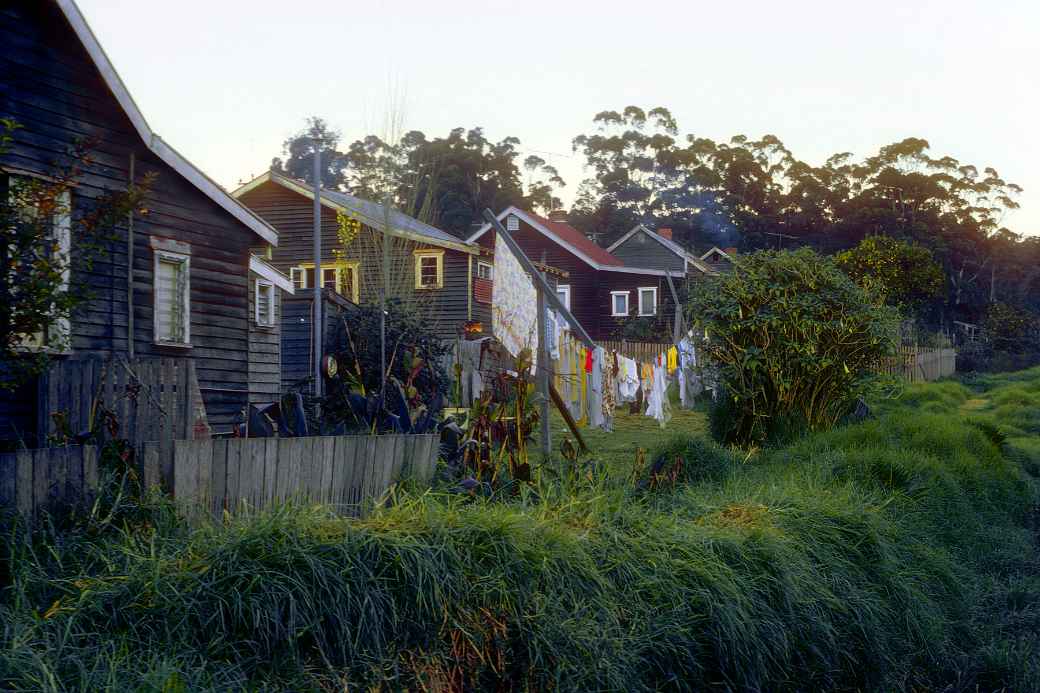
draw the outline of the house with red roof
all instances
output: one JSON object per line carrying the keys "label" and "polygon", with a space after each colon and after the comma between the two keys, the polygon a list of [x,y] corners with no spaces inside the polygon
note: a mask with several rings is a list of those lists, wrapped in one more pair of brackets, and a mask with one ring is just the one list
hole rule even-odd
{"label": "house with red roof", "polygon": [[[553,212],[547,218],[511,205],[496,216],[532,261],[546,264],[565,272],[568,277],[557,284],[557,295],[594,339],[620,338],[626,325],[638,319],[670,331],[676,309],[676,295],[681,303],[687,291],[688,283],[713,272],[708,266],[689,255],[669,238],[665,244],[658,243],[656,233],[641,225],[613,247],[620,252],[612,252],[599,246],[567,222],[566,212]],[[496,231],[486,223],[467,240],[493,250]],[[645,241],[661,246],[666,252],[658,257],[629,251]]]}

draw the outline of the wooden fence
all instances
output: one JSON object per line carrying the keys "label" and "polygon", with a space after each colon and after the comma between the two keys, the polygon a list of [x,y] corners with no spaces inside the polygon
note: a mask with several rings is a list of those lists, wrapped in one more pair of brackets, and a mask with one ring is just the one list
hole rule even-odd
{"label": "wooden fence", "polygon": [[910,346],[902,346],[896,355],[884,359],[878,368],[878,372],[903,378],[911,382],[926,382],[952,376],[956,371],[956,350],[952,348],[925,348]]}
{"label": "wooden fence", "polygon": [[40,427],[53,440],[64,432],[73,435],[88,430],[96,423],[101,411],[111,412],[116,430],[113,437],[127,439],[135,450],[139,466],[144,459],[146,443],[157,443],[157,465],[141,468],[146,485],[160,484],[166,490],[173,486],[173,440],[208,436],[210,432],[192,358],[153,358],[105,360],[94,358],[61,360],[56,362],[47,374],[45,393],[41,408],[47,419]]}
{"label": "wooden fence", "polygon": [[420,435],[337,436],[255,439],[191,440],[175,441],[174,492],[176,499],[191,505],[196,503],[218,517],[225,510],[234,511],[244,503],[250,508],[261,509],[292,499],[329,505],[346,514],[357,514],[364,500],[378,497],[403,476],[410,475],[422,482],[431,480],[439,449],[439,436],[435,434]]}
{"label": "wooden fence", "polygon": [[650,363],[659,355],[667,352],[673,345],[669,343],[639,342],[624,340],[601,340],[596,343],[608,351],[613,351],[642,363]]}
{"label": "wooden fence", "polygon": [[16,453],[0,454],[0,509],[13,508],[26,519],[38,518],[42,512],[58,514],[92,505],[98,486],[98,471],[97,448],[90,446],[71,446],[65,447],[23,450]]}

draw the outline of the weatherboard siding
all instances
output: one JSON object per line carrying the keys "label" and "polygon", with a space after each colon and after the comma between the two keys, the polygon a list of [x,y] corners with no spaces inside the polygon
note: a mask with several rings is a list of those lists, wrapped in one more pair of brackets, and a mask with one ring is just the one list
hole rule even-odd
{"label": "weatherboard siding", "polygon": [[[470,316],[469,254],[456,250],[423,243],[395,239],[392,245],[392,284],[403,287],[408,299],[421,310],[435,332],[444,337],[454,337]],[[278,230],[279,246],[273,249],[271,264],[288,275],[291,268],[302,263],[313,263],[313,200],[272,181],[268,181],[242,194],[237,199]],[[377,239],[372,236],[382,233],[363,224],[360,233],[365,235],[345,247],[340,243],[336,211],[323,206],[321,220],[322,264],[341,260],[359,263],[359,303],[378,303],[382,279],[382,259],[377,251]],[[434,249],[444,251],[443,286],[438,289],[414,290],[414,253],[415,249]]]}
{"label": "weatherboard siding", "polygon": [[663,244],[649,236],[646,232],[639,230],[614,249],[611,253],[622,260],[626,266],[643,268],[667,270],[682,273],[685,269],[685,260]]}
{"label": "weatherboard siding", "polygon": [[[60,12],[52,3],[15,0],[0,7],[0,116],[12,118],[22,126],[13,133],[13,144],[0,158],[3,165],[45,175],[70,162],[66,152],[77,140],[90,142],[90,163],[83,168],[72,196],[74,214],[80,214],[107,190],[124,190],[128,180],[131,154],[134,158],[137,181],[149,173],[157,174],[145,204],[148,213],[134,217],[134,347],[136,356],[171,355],[194,357],[210,423],[216,431],[227,430],[246,402],[248,392],[248,246],[256,241],[256,235],[148,150]],[[128,330],[126,224],[114,229],[106,252],[86,266],[73,239],[73,285],[85,286],[91,299],[72,319],[72,357],[126,355]],[[152,288],[153,256],[149,236],[173,239],[191,244],[191,350],[159,347],[153,343]]]}

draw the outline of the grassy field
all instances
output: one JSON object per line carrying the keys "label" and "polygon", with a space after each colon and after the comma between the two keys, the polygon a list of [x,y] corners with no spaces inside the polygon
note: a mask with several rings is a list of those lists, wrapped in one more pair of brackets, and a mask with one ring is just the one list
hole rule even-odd
{"label": "grassy field", "polygon": [[[704,418],[697,412],[679,412],[666,432],[644,416],[619,416],[616,434],[588,432],[593,453],[610,473],[575,474],[564,484],[546,481],[506,503],[436,492],[399,493],[394,504],[361,521],[339,520],[319,508],[290,509],[211,527],[188,528],[163,503],[121,508],[26,543],[7,532],[0,567],[0,690],[407,690],[1040,691],[1040,570],[1036,539],[1037,475],[1040,471],[1040,369],[1023,373],[908,388],[898,400],[875,403],[875,419],[804,438],[787,447],[748,454],[718,448],[703,438]],[[638,447],[682,464],[672,482],[648,488],[630,482],[629,473]]]}

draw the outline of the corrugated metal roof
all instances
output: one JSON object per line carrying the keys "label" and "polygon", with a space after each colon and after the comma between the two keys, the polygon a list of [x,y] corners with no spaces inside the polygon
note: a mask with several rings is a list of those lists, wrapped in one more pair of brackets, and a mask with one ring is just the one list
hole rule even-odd
{"label": "corrugated metal roof", "polygon": [[[385,221],[385,214],[384,205],[341,192],[322,189],[322,197],[337,205],[347,208],[357,214],[360,220],[375,228],[380,228]],[[433,241],[439,243],[447,242],[457,245],[467,243],[457,237],[405,214],[391,207],[390,214],[390,221],[393,228],[429,238]]]}

